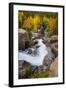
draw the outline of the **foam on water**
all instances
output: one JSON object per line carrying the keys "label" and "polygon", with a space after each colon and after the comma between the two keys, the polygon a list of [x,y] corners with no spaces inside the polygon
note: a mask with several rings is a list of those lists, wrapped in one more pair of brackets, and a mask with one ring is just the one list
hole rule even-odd
{"label": "foam on water", "polygon": [[45,44],[42,43],[42,39],[38,39],[37,42],[38,40],[38,44],[37,45],[41,47],[37,48],[38,55],[33,56],[29,54],[28,54],[25,52],[19,52],[18,55],[18,60],[24,60],[28,62],[33,65],[39,66],[43,64],[43,61],[45,57],[48,53],[47,48],[45,45]]}

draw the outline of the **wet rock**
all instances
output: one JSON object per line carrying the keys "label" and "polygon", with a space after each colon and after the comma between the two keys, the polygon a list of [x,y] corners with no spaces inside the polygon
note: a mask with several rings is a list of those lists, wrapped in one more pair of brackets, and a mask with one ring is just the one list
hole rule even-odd
{"label": "wet rock", "polygon": [[18,63],[19,69],[18,67],[19,71],[18,69],[19,73],[18,71],[19,75],[19,79],[26,78],[31,75],[27,75],[30,74],[31,74],[30,71],[32,68],[31,64],[23,60],[19,60]]}
{"label": "wet rock", "polygon": [[58,36],[56,35],[54,35],[50,37],[50,43],[58,42]]}
{"label": "wet rock", "polygon": [[30,48],[28,48],[28,52],[26,53],[31,54],[33,53],[33,50]]}
{"label": "wet rock", "polygon": [[52,44],[51,45],[51,49],[52,51],[55,55],[56,58],[58,55],[58,43],[57,42]]}
{"label": "wet rock", "polygon": [[36,46],[32,48],[28,48],[27,50],[27,54],[29,54],[33,56],[38,55],[37,48],[41,47],[40,46]]}
{"label": "wet rock", "polygon": [[41,39],[43,39],[43,43],[46,44],[46,43],[50,43],[50,39],[47,37],[48,38],[44,37]]}
{"label": "wet rock", "polygon": [[49,58],[47,54],[46,56],[43,63],[43,71],[47,71],[49,68],[52,62],[52,59]]}
{"label": "wet rock", "polygon": [[50,47],[47,47],[48,53],[45,57],[43,61],[43,70],[46,71],[48,70],[55,57],[55,56],[52,52]]}
{"label": "wet rock", "polygon": [[33,40],[39,38],[40,37],[40,33],[34,32],[32,32],[32,38]]}
{"label": "wet rock", "polygon": [[38,72],[38,66],[32,66],[32,71],[33,73]]}

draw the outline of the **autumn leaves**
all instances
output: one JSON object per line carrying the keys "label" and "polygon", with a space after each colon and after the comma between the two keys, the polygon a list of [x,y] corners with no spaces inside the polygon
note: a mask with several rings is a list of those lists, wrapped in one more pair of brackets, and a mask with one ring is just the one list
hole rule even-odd
{"label": "autumn leaves", "polygon": [[19,11],[18,14],[19,28],[22,28],[28,31],[32,30],[36,30],[40,29],[41,31],[41,24],[43,23],[47,25],[47,29],[51,32],[57,34],[58,32],[58,14],[57,13],[47,12],[38,12],[24,11]]}

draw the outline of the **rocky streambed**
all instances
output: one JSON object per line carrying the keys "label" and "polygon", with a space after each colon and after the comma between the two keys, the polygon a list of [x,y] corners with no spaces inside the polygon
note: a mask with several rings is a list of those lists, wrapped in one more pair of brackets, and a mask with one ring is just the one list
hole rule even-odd
{"label": "rocky streambed", "polygon": [[[49,71],[51,71],[53,67],[52,67],[54,62],[55,62],[56,59],[54,58],[57,58],[58,54],[58,37],[55,35],[54,35],[49,38],[45,38],[45,37],[39,40],[41,43],[36,44],[34,48],[29,49],[25,51],[20,51],[19,53],[18,68],[18,73],[19,79],[22,79],[25,78],[23,79],[28,78],[41,78],[53,76],[53,75],[50,74],[53,74]],[[54,73],[54,77],[55,75],[56,77],[58,73],[56,72],[56,75]],[[54,70],[51,72],[54,72],[55,73]],[[57,64],[55,65],[58,65],[58,61]],[[58,67],[57,70],[56,71],[58,70]]]}

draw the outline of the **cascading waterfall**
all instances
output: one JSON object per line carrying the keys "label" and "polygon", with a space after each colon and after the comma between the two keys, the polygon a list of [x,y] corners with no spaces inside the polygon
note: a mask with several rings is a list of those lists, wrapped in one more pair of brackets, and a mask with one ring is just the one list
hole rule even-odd
{"label": "cascading waterfall", "polygon": [[45,57],[48,53],[47,48],[45,44],[43,44],[42,39],[37,39],[38,43],[36,46],[39,46],[36,50],[38,54],[36,55],[32,55],[25,52],[27,51],[20,51],[18,54],[18,60],[23,60],[28,62],[32,65],[34,65],[39,66],[43,64],[43,61]]}

